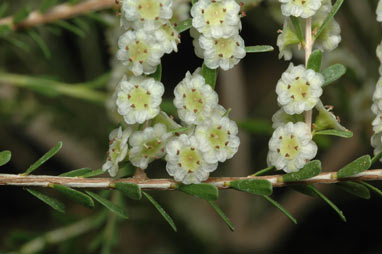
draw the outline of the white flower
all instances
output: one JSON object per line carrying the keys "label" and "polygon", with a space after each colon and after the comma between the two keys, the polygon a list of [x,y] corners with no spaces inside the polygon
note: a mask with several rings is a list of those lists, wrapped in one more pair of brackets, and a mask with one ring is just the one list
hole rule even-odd
{"label": "white flower", "polygon": [[162,100],[162,96],[164,92],[164,87],[162,83],[151,78],[146,78],[141,76],[139,77],[133,77],[129,80],[122,80],[119,86],[120,86],[116,101],[119,115],[120,113],[124,118],[125,122],[128,124],[142,123],[147,120],[154,118],[158,114],[160,110],[160,105]]}
{"label": "white flower", "polygon": [[314,158],[317,152],[317,145],[312,140],[312,135],[307,125],[303,122],[294,123],[290,122],[285,125],[278,127],[274,132],[269,142],[269,150],[267,160],[269,165],[274,165],[278,170],[283,170],[288,173],[291,172],[296,172],[303,167],[310,160]]}
{"label": "white flower", "polygon": [[382,77],[380,77],[376,85],[373,95],[373,104],[371,110],[372,108],[373,113],[377,115],[377,114],[382,113]]}
{"label": "white flower", "polygon": [[146,169],[149,163],[154,160],[163,157],[165,154],[165,145],[168,139],[172,134],[167,132],[166,125],[158,123],[152,127],[148,127],[141,131],[137,131],[132,134],[129,140],[129,142],[132,147],[129,153],[129,161],[135,166],[142,169]]}
{"label": "white flower", "polygon": [[278,1],[282,3],[281,8],[282,14],[285,16],[292,16],[304,18],[308,18],[314,15],[321,5],[321,0],[280,0]]}
{"label": "white flower", "polygon": [[197,57],[204,59],[203,49],[201,47],[199,41],[199,39],[201,35],[195,28],[191,27],[190,30],[190,34],[193,39],[193,41],[194,51]]}
{"label": "white flower", "polygon": [[107,153],[107,159],[105,163],[103,164],[102,169],[104,171],[109,171],[109,174],[113,177],[117,175],[118,171],[118,163],[124,160],[127,154],[128,150],[128,146],[127,142],[132,130],[130,127],[125,130],[123,132],[121,127],[117,128],[119,129],[115,129],[109,134],[109,138],[110,144],[109,149]]}
{"label": "white flower", "polygon": [[296,34],[292,28],[292,24],[290,23],[289,19],[284,19],[283,29],[277,38],[277,45],[279,49],[279,58],[280,60],[283,56],[286,61],[291,60],[292,56],[292,46],[299,43],[299,40]]}
{"label": "white flower", "polygon": [[227,38],[232,36],[238,33],[239,29],[241,29],[241,23],[239,15],[240,7],[235,0],[199,0],[191,7],[192,24],[196,29],[206,37],[222,38]]}
{"label": "white flower", "polygon": [[175,180],[181,182],[185,184],[197,184],[208,179],[210,172],[216,170],[218,163],[209,163],[204,160],[202,152],[195,136],[190,137],[184,134],[183,134],[178,137],[168,142],[166,146],[166,152],[167,154],[165,158],[167,162],[166,169],[169,175],[173,176]]}
{"label": "white flower", "polygon": [[200,74],[196,72],[192,75],[187,71],[185,78],[175,87],[174,92],[175,96],[174,100],[174,104],[178,111],[178,115],[180,119],[188,124],[196,124],[203,123],[208,117],[211,113],[213,109],[217,106],[218,101],[218,97],[216,92],[210,86],[206,84],[204,78]]}
{"label": "white flower", "polygon": [[301,65],[295,67],[292,63],[291,63],[286,71],[282,75],[281,79],[277,82],[276,91],[278,97],[277,99],[279,103],[288,114],[299,114],[305,111],[311,110],[317,103],[322,93],[322,89],[321,87],[324,82],[322,74],[316,72],[310,69],[306,69]]}
{"label": "white flower", "polygon": [[119,49],[117,53],[117,57],[123,64],[128,66],[133,73],[137,76],[144,74],[150,74],[155,72],[157,67],[160,63],[160,58],[164,55],[164,50],[158,42],[153,34],[143,30],[137,31],[128,31],[122,35],[119,39],[118,44]]}
{"label": "white flower", "polygon": [[378,59],[380,63],[379,72],[380,75],[382,75],[382,40],[381,43],[377,46],[376,50],[376,54]]}
{"label": "white flower", "polygon": [[303,121],[304,119],[303,115],[298,114],[292,115],[287,114],[281,107],[272,117],[272,128],[275,129],[281,126],[287,124],[285,123],[291,122],[295,123],[299,121]]}
{"label": "white flower", "polygon": [[[331,20],[322,32],[315,42],[315,46],[320,49],[331,51],[337,47],[341,40],[341,30],[340,26],[333,17]],[[328,1],[323,2],[321,7],[314,16],[312,20],[312,30],[318,30],[321,26],[329,14],[332,8],[331,2]]]}
{"label": "white flower", "polygon": [[177,46],[180,42],[180,38],[179,34],[175,29],[170,23],[166,23],[161,26],[155,31],[155,36],[159,42],[164,52],[168,54],[172,52],[173,51],[177,52]]}
{"label": "white flower", "polygon": [[375,118],[372,123],[374,133],[378,133],[382,131],[382,114],[378,114]]}
{"label": "white flower", "polygon": [[200,145],[200,149],[203,153],[204,159],[210,163],[223,162],[228,159],[232,158],[237,151],[240,143],[239,137],[237,136],[238,130],[236,123],[226,117],[222,117],[217,114],[211,116],[208,121],[206,121],[202,124],[197,126],[195,130],[195,135]]}
{"label": "white flower", "polygon": [[123,0],[122,3],[122,9],[121,7],[122,16],[121,20],[126,19],[126,21],[130,23],[134,29],[140,29],[142,28],[146,30],[152,31],[156,29],[164,22],[168,20],[172,17],[172,0]]}
{"label": "white flower", "polygon": [[[374,133],[371,138],[371,145],[374,149],[374,151],[373,151],[375,156],[382,152],[382,132],[377,132],[379,133]],[[382,158],[380,160],[382,163]]]}
{"label": "white flower", "polygon": [[233,36],[226,38],[215,39],[206,37],[202,34],[199,38],[199,44],[203,51],[204,62],[208,68],[215,69],[219,67],[225,70],[229,70],[241,60],[246,55],[244,41],[238,34]]}
{"label": "white flower", "polygon": [[379,0],[376,11],[377,17],[377,21],[382,22],[382,1],[380,0]]}
{"label": "white flower", "polygon": [[189,12],[190,14],[190,7],[189,3],[181,1],[175,1],[173,4],[173,15],[170,21],[171,23],[175,24],[183,21],[189,18],[190,17]]}

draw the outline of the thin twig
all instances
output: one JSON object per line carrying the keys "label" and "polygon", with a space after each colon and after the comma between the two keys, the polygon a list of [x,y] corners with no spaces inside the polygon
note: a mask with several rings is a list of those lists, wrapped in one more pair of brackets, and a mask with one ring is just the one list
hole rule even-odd
{"label": "thin twig", "polygon": [[42,13],[38,10],[31,12],[27,18],[23,21],[19,23],[15,24],[12,16],[6,17],[0,20],[0,25],[9,25],[12,30],[18,30],[16,29],[31,27],[53,22],[59,20],[71,18],[75,16],[87,13],[92,11],[96,11],[104,9],[111,8],[116,5],[115,0],[89,0],[75,5],[71,5],[67,3],[61,4],[54,7],[46,13]]}
{"label": "thin twig", "polygon": [[[145,179],[129,178],[123,179],[101,178],[62,177],[56,176],[31,175],[26,176],[11,174],[0,174],[0,185],[26,186],[47,187],[51,184],[59,184],[70,187],[77,188],[95,188],[102,189],[109,188],[119,182],[124,183],[133,183],[139,185],[140,188],[147,190],[175,190],[177,182],[172,179]],[[229,183],[234,180],[253,179],[265,179],[271,182],[274,187],[281,187],[288,186],[292,184],[308,184],[325,183],[329,184],[347,180],[362,181],[382,180],[382,169],[377,169],[373,170],[368,170],[348,178],[341,179],[337,179],[336,172],[328,172],[322,173],[314,177],[307,179],[291,183],[286,183],[282,182],[282,175],[263,176],[233,177],[213,177],[204,182],[214,185],[220,189],[225,189],[230,188]]]}

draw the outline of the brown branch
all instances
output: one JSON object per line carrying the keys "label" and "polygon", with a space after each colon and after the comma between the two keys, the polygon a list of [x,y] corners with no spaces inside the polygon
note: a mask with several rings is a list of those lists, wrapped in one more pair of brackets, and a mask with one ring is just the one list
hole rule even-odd
{"label": "brown branch", "polygon": [[72,5],[66,3],[56,6],[52,8],[46,13],[42,13],[38,10],[31,12],[27,18],[21,22],[16,25],[13,21],[13,17],[11,16],[1,19],[0,20],[0,25],[9,25],[12,30],[16,30],[22,28],[26,28],[45,24],[53,22],[58,20],[71,18],[78,15],[88,13],[86,12],[96,11],[104,9],[111,8],[116,5],[114,0],[87,0],[89,1],[82,2],[78,4]]}
{"label": "brown branch", "polygon": [[[27,176],[10,174],[0,174],[0,185],[27,186],[31,186],[48,187],[52,184],[59,184],[75,188],[97,188],[101,189],[108,188],[112,188],[114,184],[119,182],[126,183],[134,183],[139,185],[142,189],[155,190],[172,190],[176,188],[176,182],[172,179],[149,179],[129,178],[123,179],[101,178],[62,177],[56,176],[39,176],[31,175]],[[297,184],[336,183],[340,181],[352,180],[356,181],[367,180],[365,181],[382,180],[382,169],[377,169],[373,170],[368,170],[345,179],[336,179],[336,172],[328,172],[322,173],[314,177],[296,182],[290,183],[286,183],[282,182],[282,175],[277,175],[254,177],[255,176],[241,177],[213,177],[204,182],[214,185],[220,189],[225,189],[230,188],[229,183],[234,180],[253,179],[265,179],[271,182],[274,187],[282,187]]]}

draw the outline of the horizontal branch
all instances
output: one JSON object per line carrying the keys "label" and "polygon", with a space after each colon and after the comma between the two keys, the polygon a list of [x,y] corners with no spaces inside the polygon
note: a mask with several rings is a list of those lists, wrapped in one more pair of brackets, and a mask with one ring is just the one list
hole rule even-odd
{"label": "horizontal branch", "polygon": [[[126,183],[134,183],[144,190],[170,190],[175,189],[177,183],[172,179],[151,179],[129,178],[120,179],[104,178],[92,178],[70,177],[48,176],[36,176],[32,175],[26,176],[10,174],[0,174],[0,185],[25,186],[29,186],[48,187],[52,184],[58,184],[75,188],[96,188],[100,189],[111,188],[114,184],[119,182]],[[382,169],[378,169],[374,170],[368,170],[345,179],[337,179],[336,172],[328,172],[322,173],[314,177],[296,182],[290,183],[282,183],[282,175],[262,176],[234,177],[212,177],[204,182],[214,185],[220,189],[225,189],[230,188],[228,183],[235,180],[252,179],[265,179],[271,182],[274,187],[282,187],[294,184],[307,184],[324,183],[329,184],[348,180],[363,181],[382,180]]]}
{"label": "horizontal branch", "polygon": [[71,5],[67,3],[61,4],[54,7],[44,14],[39,11],[32,11],[26,19],[19,23],[15,24],[12,16],[6,17],[0,20],[0,25],[9,25],[12,30],[16,30],[20,28],[25,28],[54,22],[58,20],[66,19],[89,12],[94,11],[110,8],[116,5],[114,0],[89,0],[75,5]]}

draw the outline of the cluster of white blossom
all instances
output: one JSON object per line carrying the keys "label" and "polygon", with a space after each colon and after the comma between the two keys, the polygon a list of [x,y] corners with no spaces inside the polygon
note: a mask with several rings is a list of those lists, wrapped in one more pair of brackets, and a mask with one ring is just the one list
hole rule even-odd
{"label": "cluster of white blossom", "polygon": [[212,69],[221,68],[224,70],[232,69],[246,54],[244,40],[240,37],[239,32],[241,28],[240,11],[240,5],[234,0],[198,0],[193,6],[191,10],[192,22],[191,35],[194,39],[193,43],[196,55],[204,60],[205,65]]}
{"label": "cluster of white blossom", "polygon": [[[116,119],[120,121],[125,128],[120,127],[112,131],[110,135],[110,146],[107,155],[107,159],[102,168],[112,176],[116,176],[121,162],[128,161],[134,166],[143,170],[147,168],[149,163],[157,159],[164,158],[167,162],[166,168],[168,173],[178,181],[185,184],[200,183],[208,178],[210,172],[216,170],[218,163],[229,159],[237,152],[240,141],[237,135],[238,131],[236,123],[228,118],[228,114],[224,108],[218,104],[218,95],[205,81],[198,68],[192,75],[188,71],[185,77],[176,87],[174,91],[175,96],[174,103],[182,125],[177,123],[160,109],[164,88],[163,83],[147,75],[155,72],[163,54],[177,50],[178,34],[171,22],[173,10],[171,0],[122,0],[121,27],[128,30],[119,37],[117,57],[127,69],[129,75],[123,75],[119,77],[120,81],[109,102],[117,115]],[[224,47],[224,40],[230,40],[230,36],[234,38],[237,47],[238,35],[233,28],[239,26],[231,21],[235,19],[232,10],[238,4],[232,5],[232,1],[224,0],[218,1],[229,15],[224,20],[228,24],[232,24],[230,28],[213,26],[213,35],[218,35],[222,32],[224,36],[217,40],[222,40],[222,49],[225,53],[229,47]],[[179,18],[185,18],[184,12],[174,11]],[[187,6],[181,5],[179,9],[188,12]],[[210,12],[216,10],[213,8],[204,10]],[[121,68],[121,73],[126,73],[126,69]],[[210,13],[208,17],[214,17],[215,13]],[[244,44],[240,37],[240,42],[243,48]],[[240,22],[239,16],[236,21]],[[204,39],[210,38],[203,36]]]}
{"label": "cluster of white blossom", "polygon": [[[292,52],[293,46],[299,44],[300,42],[298,38],[294,27],[290,19],[290,16],[305,18],[312,18],[312,28],[313,36],[317,31],[329,14],[332,8],[331,0],[278,0],[282,3],[281,7],[282,13],[285,16],[283,28],[280,33],[277,39],[277,45],[279,48],[279,58],[284,57],[285,60],[292,60]],[[332,51],[337,47],[341,40],[341,36],[340,34],[341,30],[339,25],[333,17],[320,35],[315,41],[315,47],[325,51]]]}
{"label": "cluster of white blossom", "polygon": [[[371,140],[371,144],[374,149],[374,156],[382,152],[382,42],[376,47],[376,53],[377,57],[380,62],[379,73],[381,77],[379,79],[376,84],[372,100],[373,102],[371,109],[376,116],[372,124],[374,134],[372,135]],[[382,22],[382,1],[380,0],[378,4],[376,12],[377,16],[377,21]],[[382,159],[379,160],[382,162]]]}

